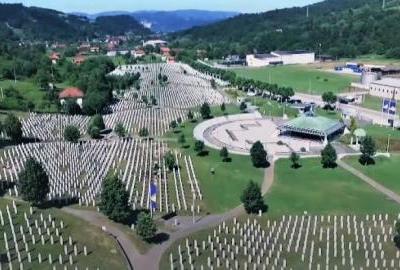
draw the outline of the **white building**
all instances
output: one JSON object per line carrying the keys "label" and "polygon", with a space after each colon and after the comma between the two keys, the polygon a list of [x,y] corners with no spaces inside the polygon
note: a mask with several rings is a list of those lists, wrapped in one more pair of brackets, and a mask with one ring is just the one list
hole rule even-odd
{"label": "white building", "polygon": [[274,51],[269,54],[251,54],[246,56],[246,62],[249,67],[259,67],[271,65],[281,64],[285,65],[294,64],[307,64],[315,62],[315,53],[306,51]]}
{"label": "white building", "polygon": [[150,46],[156,47],[158,46],[160,47],[167,46],[168,43],[166,41],[162,40],[149,40],[145,42],[143,42],[143,47]]}
{"label": "white building", "polygon": [[396,78],[383,78],[380,80],[374,81],[369,84],[369,91],[370,95],[375,96],[382,98],[386,98],[390,99],[394,97],[396,100],[400,100],[400,79]]}

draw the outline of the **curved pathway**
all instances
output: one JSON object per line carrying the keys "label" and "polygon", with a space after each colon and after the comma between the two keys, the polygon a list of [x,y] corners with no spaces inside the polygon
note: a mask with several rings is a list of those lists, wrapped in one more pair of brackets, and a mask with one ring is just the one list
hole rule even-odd
{"label": "curved pathway", "polygon": [[[145,254],[141,254],[134,245],[129,237],[116,225],[111,222],[104,216],[101,213],[93,211],[76,209],[67,207],[62,209],[62,210],[79,218],[83,219],[92,224],[101,228],[105,227],[107,232],[116,238],[124,252],[129,264],[133,265],[134,269],[139,270],[143,269],[150,270],[158,270],[163,254],[177,241],[192,234],[215,226],[224,221],[227,221],[246,213],[242,205],[241,205],[225,213],[217,215],[211,215],[201,218],[194,224],[185,224],[177,231],[169,234],[169,239],[161,244],[156,245]],[[265,169],[264,179],[262,186],[262,194],[265,195],[270,189],[273,183],[274,177],[274,159],[268,168]]]}

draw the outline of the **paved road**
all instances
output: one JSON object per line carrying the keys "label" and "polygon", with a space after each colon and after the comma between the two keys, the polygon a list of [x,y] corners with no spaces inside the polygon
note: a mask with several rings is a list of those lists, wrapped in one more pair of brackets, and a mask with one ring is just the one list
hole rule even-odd
{"label": "paved road", "polygon": [[[100,213],[95,211],[81,210],[67,207],[62,209],[64,211],[82,219],[92,224],[101,228],[105,226],[108,232],[116,238],[125,252],[126,253],[126,257],[135,270],[158,270],[163,255],[167,250],[170,247],[178,240],[200,231],[208,229],[221,223],[240,216],[245,213],[243,206],[239,206],[225,213],[218,215],[211,215],[200,218],[195,224],[183,223],[176,232],[169,233],[169,239],[161,244],[155,246],[144,255],[140,254],[138,250],[126,234],[119,228]],[[272,161],[270,167],[265,170],[264,178],[262,186],[262,193],[265,194],[269,191],[273,183],[274,177],[274,161]],[[186,219],[186,217],[181,217],[182,219]]]}
{"label": "paved road", "polygon": [[368,184],[378,191],[382,193],[392,200],[400,204],[400,196],[396,193],[385,187],[377,182],[371,178],[365,175],[361,172],[347,164],[341,160],[338,160],[337,163],[339,166],[356,176],[360,179]]}

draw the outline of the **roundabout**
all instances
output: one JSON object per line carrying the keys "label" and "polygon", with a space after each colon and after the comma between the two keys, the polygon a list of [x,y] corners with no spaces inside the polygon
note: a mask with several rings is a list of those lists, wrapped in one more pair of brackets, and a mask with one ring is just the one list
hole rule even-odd
{"label": "roundabout", "polygon": [[233,154],[245,155],[249,155],[251,147],[255,142],[259,141],[263,144],[269,155],[286,155],[294,151],[299,152],[309,152],[313,149],[322,147],[323,143],[317,140],[303,139],[282,135],[278,127],[286,122],[282,119],[272,119],[264,118],[257,112],[249,114],[241,114],[219,117],[202,122],[194,130],[194,137],[198,140],[203,141],[208,147],[219,150],[225,147]]}

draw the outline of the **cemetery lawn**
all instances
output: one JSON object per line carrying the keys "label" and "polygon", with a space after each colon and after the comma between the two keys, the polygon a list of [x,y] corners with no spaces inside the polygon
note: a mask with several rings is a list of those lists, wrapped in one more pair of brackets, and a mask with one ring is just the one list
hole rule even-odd
{"label": "cemetery lawn", "polygon": [[[71,236],[73,240],[77,243],[78,249],[82,252],[73,263],[83,269],[87,267],[90,269],[95,269],[98,267],[101,269],[126,269],[123,258],[120,254],[116,242],[98,228],[87,223],[79,219],[65,213],[55,208],[51,208],[44,210],[39,210],[35,209],[35,212],[42,212],[45,218],[50,213],[57,222],[62,220],[66,226],[61,230],[61,234],[65,236],[64,241],[68,241],[68,236]],[[39,240],[35,245],[30,244],[32,250],[34,260],[30,265],[30,269],[43,269],[44,265],[48,266],[47,254],[52,253],[54,265],[58,264],[58,258],[55,254],[63,253],[63,248],[57,241],[53,246],[48,241],[43,247]],[[18,224],[25,224],[23,212],[29,212],[29,208],[28,204],[21,202],[17,202],[18,214],[17,220]],[[12,201],[7,199],[0,199],[0,207],[4,216],[6,205],[8,204],[13,214]],[[37,252],[41,252],[42,256],[46,255],[45,261],[40,265],[37,259]],[[4,251],[4,244],[3,233],[0,237],[2,244],[0,247],[0,252]],[[87,245],[88,256],[83,256],[83,245]],[[13,266],[17,269],[19,265],[15,258]],[[26,257],[23,265],[29,265]],[[9,225],[5,230],[10,230]]]}
{"label": "cemetery lawn", "polygon": [[323,169],[319,158],[313,158],[311,159],[301,159],[301,163],[302,167],[296,170],[291,168],[291,162],[288,160],[277,160],[275,167],[275,179],[272,187],[268,194],[265,196],[265,200],[269,207],[267,215],[278,216],[284,214],[301,214],[305,211],[311,214],[342,214],[349,213],[354,214],[379,213],[395,213],[398,209],[398,205],[376,192],[361,180],[339,167],[332,169]]}
{"label": "cemetery lawn", "polygon": [[[193,123],[186,122],[179,133],[168,133],[167,138],[172,139],[169,143],[170,146],[177,149],[183,153],[191,156],[197,177],[200,183],[200,188],[203,194],[203,201],[206,211],[213,213],[221,213],[241,205],[240,198],[242,192],[250,180],[252,180],[261,185],[264,175],[264,170],[254,168],[252,164],[249,156],[230,155],[232,162],[223,162],[217,150],[207,148],[208,155],[200,157],[193,149],[195,141],[193,137],[193,130],[199,122]],[[185,135],[186,141],[185,145],[190,146],[184,149],[176,140],[182,132]],[[227,105],[226,113],[231,114],[240,113],[237,106]],[[219,106],[212,109],[214,117],[222,115]],[[213,167],[216,170],[214,176],[210,171]]]}
{"label": "cemetery lawn", "polygon": [[234,70],[236,74],[242,77],[278,84],[279,86],[292,87],[295,91],[314,94],[321,94],[328,91],[331,91],[335,93],[339,93],[345,91],[350,86],[351,82],[355,82],[358,78],[356,76],[340,74],[324,71],[305,65],[287,65],[285,66],[268,67],[258,68],[248,68],[236,69]]}
{"label": "cemetery lawn", "polygon": [[400,194],[400,183],[399,176],[400,158],[400,154],[391,154],[393,155],[389,158],[381,156],[374,158],[376,164],[369,166],[364,166],[360,164],[357,157],[348,157],[344,159],[344,161],[361,172],[370,177],[377,182],[385,186],[390,189],[394,192]]}

